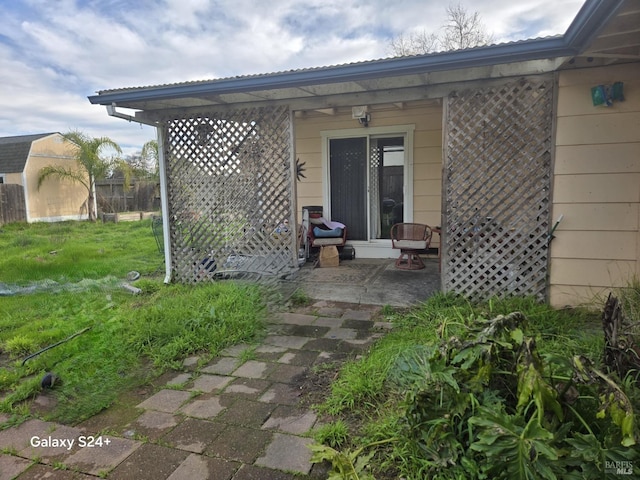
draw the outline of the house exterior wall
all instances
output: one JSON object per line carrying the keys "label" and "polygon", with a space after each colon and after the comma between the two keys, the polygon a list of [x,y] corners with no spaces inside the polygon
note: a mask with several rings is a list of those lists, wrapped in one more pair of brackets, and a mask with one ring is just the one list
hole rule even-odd
{"label": "house exterior wall", "polygon": [[48,221],[76,220],[87,217],[86,208],[82,211],[82,206],[87,198],[87,191],[85,187],[77,183],[52,177],[48,178],[38,190],[38,179],[39,171],[44,167],[50,165],[56,165],[76,167],[76,160],[72,157],[73,145],[63,141],[62,135],[55,134],[35,141],[32,144],[29,156],[20,182],[25,188],[25,197],[27,205],[27,218],[29,222]]}
{"label": "house exterior wall", "polygon": [[[550,302],[556,306],[573,305],[590,302],[598,296],[606,295],[613,287],[623,286],[634,277],[640,277],[640,63],[559,72],[559,82],[553,203],[553,220],[564,214],[551,245]],[[593,107],[590,94],[591,86],[624,81],[625,102],[615,102],[611,107]]]}
{"label": "house exterior wall", "polygon": [[[432,101],[406,103],[399,107],[388,105],[370,107],[371,118],[370,127],[389,127],[403,125],[414,125],[413,148],[413,221],[434,226],[441,224],[442,166],[442,107],[440,102]],[[353,119],[351,109],[340,109],[332,115],[316,112],[307,112],[294,118],[296,159],[305,164],[304,178],[297,183],[297,213],[299,222],[301,218],[301,207],[309,205],[323,205],[322,131],[349,130],[361,128],[364,135],[368,134],[366,127],[360,127],[357,121]],[[439,236],[434,235],[432,246],[439,246]]]}
{"label": "house exterior wall", "polygon": [[22,185],[22,174],[18,173],[6,173],[8,174],[3,174],[4,178],[4,183],[9,184],[18,184]]}

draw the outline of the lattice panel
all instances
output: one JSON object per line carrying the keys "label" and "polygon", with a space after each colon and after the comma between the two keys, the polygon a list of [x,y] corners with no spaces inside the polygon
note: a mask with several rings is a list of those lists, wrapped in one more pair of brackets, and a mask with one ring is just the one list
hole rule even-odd
{"label": "lattice panel", "polygon": [[239,273],[274,276],[289,272],[296,265],[297,245],[294,229],[289,229],[289,223],[294,221],[292,205],[293,191],[289,111],[287,107],[242,109],[231,113],[167,119],[164,124],[164,149],[167,173],[167,193],[169,202],[171,251],[173,274],[176,281],[195,282],[205,279],[232,276]]}
{"label": "lattice panel", "polygon": [[448,100],[447,129],[445,151],[445,185],[443,265],[444,290],[461,293],[475,300],[483,300],[493,296],[532,295],[543,301],[546,297],[548,261],[548,245],[550,206],[553,82],[549,77],[523,80],[501,86],[452,94]]}

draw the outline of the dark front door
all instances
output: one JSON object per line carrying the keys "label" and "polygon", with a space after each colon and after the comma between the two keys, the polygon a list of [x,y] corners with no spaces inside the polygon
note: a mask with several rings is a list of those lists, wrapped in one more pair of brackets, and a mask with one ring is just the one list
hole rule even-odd
{"label": "dark front door", "polygon": [[355,138],[331,139],[329,152],[330,160],[330,166],[331,220],[341,222],[347,226],[347,239],[352,240],[367,240],[367,137],[359,137]]}

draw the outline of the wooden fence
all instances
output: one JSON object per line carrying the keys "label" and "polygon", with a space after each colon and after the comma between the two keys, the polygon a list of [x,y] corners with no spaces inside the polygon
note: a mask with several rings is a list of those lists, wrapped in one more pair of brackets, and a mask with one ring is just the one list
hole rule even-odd
{"label": "wooden fence", "polygon": [[0,225],[14,222],[27,221],[25,198],[23,186],[16,184],[0,184]]}
{"label": "wooden fence", "polygon": [[116,178],[96,181],[96,195],[99,211],[102,213],[112,213],[132,211],[154,211],[160,209],[160,191],[158,182],[133,179],[128,189],[124,191],[124,180],[121,178]]}

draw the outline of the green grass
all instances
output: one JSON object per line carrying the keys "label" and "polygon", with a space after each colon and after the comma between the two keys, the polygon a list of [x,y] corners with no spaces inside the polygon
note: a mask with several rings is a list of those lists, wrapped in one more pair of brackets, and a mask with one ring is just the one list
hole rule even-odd
{"label": "green grass", "polygon": [[340,420],[322,425],[316,428],[311,432],[315,441],[329,446],[335,448],[339,448],[347,441],[349,434],[348,426],[345,422],[341,420]]}
{"label": "green grass", "polygon": [[0,249],[3,253],[0,259],[0,281],[9,284],[25,285],[35,281],[48,280],[68,282],[77,282],[83,279],[98,279],[108,276],[124,277],[128,271],[135,270],[144,275],[152,274],[162,267],[162,256],[158,253],[156,244],[152,234],[150,220],[136,222],[123,222],[116,224],[109,224],[82,222],[40,223],[29,224],[17,223],[2,226],[0,230]]}
{"label": "green grass", "polygon": [[[87,278],[97,281],[89,288],[71,291],[44,292],[3,297],[0,305],[0,411],[22,415],[28,413],[30,399],[40,392],[40,380],[46,372],[53,371],[61,378],[52,391],[59,403],[45,418],[74,424],[98,412],[113,403],[117,396],[128,388],[145,382],[168,369],[181,367],[181,359],[196,353],[206,360],[230,345],[251,340],[261,333],[264,310],[262,290],[255,285],[226,282],[209,283],[197,286],[164,285],[159,278],[148,275],[157,271],[163,261],[157,250],[149,222],[109,224],[74,223],[3,226],[0,237],[5,253],[0,264],[0,282],[26,286],[37,280],[77,282]],[[136,284],[143,292],[135,296],[120,287],[120,281],[134,268],[144,276]],[[25,356],[69,337],[88,327],[86,332],[23,363]],[[55,256],[48,253],[53,244],[59,245]],[[44,262],[32,259],[49,255]],[[33,260],[19,267],[25,258]],[[108,274],[112,280],[102,281]]]}
{"label": "green grass", "polygon": [[528,298],[514,298],[503,300],[493,300],[484,304],[474,305],[461,297],[453,295],[437,294],[427,302],[408,312],[395,313],[387,309],[387,317],[394,325],[394,330],[377,342],[367,355],[356,361],[346,363],[342,369],[339,377],[332,385],[332,393],[320,408],[331,415],[355,408],[368,408],[387,398],[391,391],[388,381],[392,369],[401,354],[418,345],[433,345],[442,339],[462,338],[472,325],[479,319],[487,319],[517,311],[523,312],[527,317],[532,331],[539,340],[538,347],[541,354],[583,355],[599,363],[604,343],[598,314],[585,310],[557,310]]}

